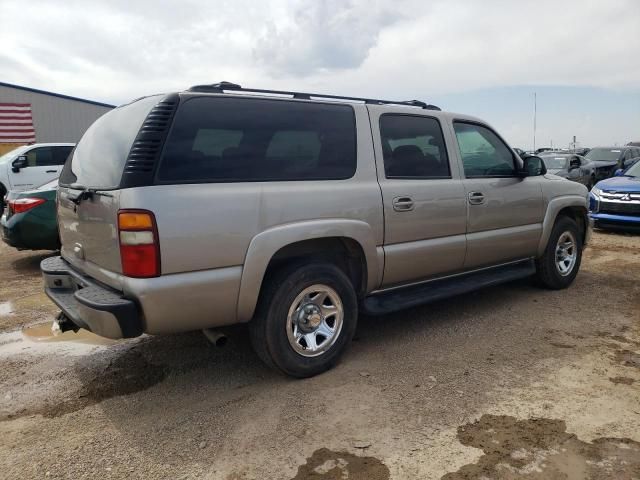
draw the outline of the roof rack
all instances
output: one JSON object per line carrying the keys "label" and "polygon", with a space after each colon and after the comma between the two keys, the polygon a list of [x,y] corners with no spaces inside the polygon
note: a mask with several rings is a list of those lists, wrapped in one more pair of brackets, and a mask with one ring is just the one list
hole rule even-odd
{"label": "roof rack", "polygon": [[225,93],[225,91],[254,93],[276,95],[285,95],[290,96],[295,99],[303,99],[307,100],[314,99],[325,99],[344,100],[361,102],[367,104],[383,105],[387,104],[409,106],[430,110],[434,110],[441,111],[439,107],[418,100],[400,101],[395,101],[365,98],[330,95],[310,93],[260,89],[244,88],[237,84],[225,81],[223,81],[215,84],[191,86],[187,91],[194,92],[219,93]]}

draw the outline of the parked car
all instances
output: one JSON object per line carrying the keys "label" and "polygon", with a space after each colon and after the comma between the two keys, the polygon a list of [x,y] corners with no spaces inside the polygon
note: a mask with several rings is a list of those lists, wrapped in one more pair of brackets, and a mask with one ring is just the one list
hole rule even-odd
{"label": "parked car", "polygon": [[640,147],[640,141],[634,141],[627,143],[627,146],[633,146]]}
{"label": "parked car", "polygon": [[542,147],[535,150],[535,154],[538,155],[542,154],[542,153],[554,151],[554,149],[550,147]]}
{"label": "parked car", "polygon": [[104,114],[87,131],[62,171],[58,196],[61,255],[41,262],[46,293],[64,312],[56,324],[61,330],[86,328],[102,336],[116,338],[204,329],[248,322],[252,344],[264,362],[289,375],[305,378],[334,366],[354,335],[359,312],[382,314],[502,282],[535,275],[544,287],[566,289],[576,277],[589,232],[588,193],[584,186],[549,174],[539,156],[520,159],[493,128],[478,118],[446,112],[420,101],[402,102],[247,89],[224,83],[193,87],[186,91],[142,98]]}
{"label": "parked car", "polygon": [[546,153],[541,155],[548,172],[573,181],[584,184],[589,190],[595,185],[596,179],[595,168],[594,164],[587,159],[579,155],[562,153],[554,153],[548,154]]}
{"label": "parked car", "polygon": [[584,156],[595,164],[596,172],[596,179],[599,180],[611,177],[618,168],[623,168],[626,161],[640,157],[640,147],[626,146],[621,147],[594,147]]}
{"label": "parked car", "polygon": [[594,221],[596,226],[600,228],[622,227],[627,228],[631,227],[640,228],[640,162],[637,162],[627,169],[617,171],[615,177],[598,182],[590,194],[590,216]]}
{"label": "parked car", "polygon": [[0,157],[0,208],[2,205],[4,196],[11,190],[18,191],[33,189],[58,177],[67,158],[75,145],[71,143],[41,143],[19,147]]}
{"label": "parked car", "polygon": [[5,210],[0,219],[0,233],[3,241],[9,245],[20,250],[58,250],[60,246],[56,216],[56,195],[59,181],[56,179],[33,190],[20,192],[12,191],[7,194]]}

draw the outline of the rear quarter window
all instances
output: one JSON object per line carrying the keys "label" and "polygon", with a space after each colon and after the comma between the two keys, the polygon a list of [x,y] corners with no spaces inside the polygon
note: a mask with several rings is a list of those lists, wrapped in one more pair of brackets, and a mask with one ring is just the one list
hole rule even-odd
{"label": "rear quarter window", "polygon": [[175,117],[172,129],[166,142],[157,177],[159,182],[174,183],[276,181],[348,179],[356,172],[356,132],[354,111],[349,105],[340,105],[259,99],[196,97],[182,102]]}

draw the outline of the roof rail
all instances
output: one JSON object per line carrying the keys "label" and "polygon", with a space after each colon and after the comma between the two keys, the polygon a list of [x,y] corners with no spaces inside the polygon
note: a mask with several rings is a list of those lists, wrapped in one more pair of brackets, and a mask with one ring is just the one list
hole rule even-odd
{"label": "roof rail", "polygon": [[410,106],[430,110],[434,110],[441,111],[439,107],[418,100],[400,101],[395,101],[376,99],[356,97],[341,96],[299,92],[261,89],[244,88],[237,84],[225,81],[208,85],[198,85],[190,87],[187,91],[194,92],[219,93],[225,93],[225,91],[235,92],[237,91],[251,93],[278,95],[286,95],[296,99],[329,99],[355,101],[370,104],[382,105],[386,104]]}

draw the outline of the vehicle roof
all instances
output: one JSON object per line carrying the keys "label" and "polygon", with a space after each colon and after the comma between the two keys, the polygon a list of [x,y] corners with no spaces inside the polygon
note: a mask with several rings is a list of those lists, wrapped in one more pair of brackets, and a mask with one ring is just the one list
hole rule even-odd
{"label": "vehicle roof", "polygon": [[631,148],[636,148],[638,147],[628,146],[624,145],[626,146],[596,146],[591,148],[591,150],[598,149],[604,149],[619,150],[623,150]]}
{"label": "vehicle roof", "polygon": [[415,105],[398,103],[367,103],[345,97],[342,99],[324,97],[320,94],[315,98],[295,98],[278,95],[273,95],[253,93],[223,92],[184,91],[178,93],[182,97],[211,97],[234,98],[264,99],[281,101],[311,103],[344,105],[348,105],[361,108],[368,107],[374,110],[384,110],[384,112],[402,113],[409,114],[413,113],[423,115],[454,120],[465,120],[490,125],[484,120],[470,115],[447,111],[424,108]]}

